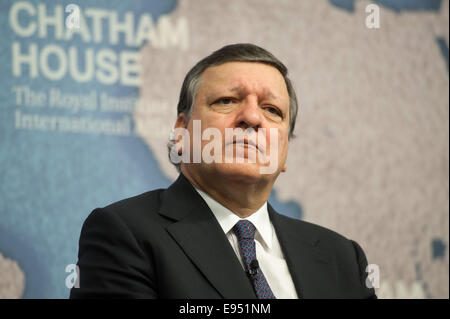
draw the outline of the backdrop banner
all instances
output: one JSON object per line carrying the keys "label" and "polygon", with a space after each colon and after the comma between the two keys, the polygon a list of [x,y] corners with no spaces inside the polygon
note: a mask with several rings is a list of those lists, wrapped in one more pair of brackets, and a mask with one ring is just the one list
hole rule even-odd
{"label": "backdrop banner", "polygon": [[0,82],[0,298],[67,298],[71,287],[76,284],[76,267],[79,235],[83,222],[93,209],[154,189],[168,187],[178,174],[168,157],[167,144],[170,131],[175,122],[178,98],[184,76],[198,60],[228,43],[249,42],[267,49],[287,65],[300,103],[294,139],[289,142],[288,170],[277,179],[269,201],[280,213],[330,228],[360,243],[370,264],[366,271],[380,298],[449,298],[449,280],[449,68],[448,64],[449,24],[449,1],[364,1],[318,1],[220,0],[216,1],[134,0],[58,1],[44,0],[22,1],[2,0],[0,4]]}

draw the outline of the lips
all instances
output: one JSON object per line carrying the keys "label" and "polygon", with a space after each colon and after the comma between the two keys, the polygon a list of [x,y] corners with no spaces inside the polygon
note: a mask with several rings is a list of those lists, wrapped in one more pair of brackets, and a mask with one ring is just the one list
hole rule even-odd
{"label": "lips", "polygon": [[264,150],[262,146],[258,146],[258,145],[255,141],[245,138],[243,139],[235,139],[237,140],[233,141],[233,144],[243,144],[244,146],[246,145],[248,146],[246,147],[251,146],[255,147],[258,151],[263,152],[264,152]]}

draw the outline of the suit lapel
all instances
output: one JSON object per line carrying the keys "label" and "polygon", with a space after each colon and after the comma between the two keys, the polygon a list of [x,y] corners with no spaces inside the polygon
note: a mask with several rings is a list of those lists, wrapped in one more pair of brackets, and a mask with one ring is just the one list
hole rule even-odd
{"label": "suit lapel", "polygon": [[268,204],[269,215],[273,224],[295,286],[299,298],[326,298],[333,295],[334,288],[336,285],[336,275],[334,265],[327,254],[321,250],[319,239],[312,233],[306,223],[300,220],[296,221],[279,214]]}
{"label": "suit lapel", "polygon": [[175,222],[167,227],[168,232],[181,248],[223,298],[256,298],[251,285],[223,231],[210,209],[201,197],[186,178],[181,174],[174,184],[166,190],[163,196],[160,214],[175,220]]}

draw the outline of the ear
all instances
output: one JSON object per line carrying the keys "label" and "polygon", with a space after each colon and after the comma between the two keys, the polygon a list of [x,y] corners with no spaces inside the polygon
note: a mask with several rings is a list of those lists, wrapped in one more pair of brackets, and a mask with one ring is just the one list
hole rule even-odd
{"label": "ear", "polygon": [[[180,113],[177,118],[176,122],[173,129],[172,130],[173,133],[174,129],[182,128],[186,129],[188,125],[188,120],[185,114],[184,113]],[[178,143],[181,138],[180,134],[175,141],[173,142]]]}
{"label": "ear", "polygon": [[180,113],[177,118],[176,122],[174,126],[174,128],[178,128],[182,127],[183,128],[187,128],[188,122],[188,120],[185,114],[184,113]]}
{"label": "ear", "polygon": [[[180,128],[187,129],[188,123],[189,122],[188,119],[184,113],[180,113],[178,116],[175,124],[171,134],[173,134],[174,130]],[[181,145],[180,141],[182,138],[181,134],[180,136],[179,134],[176,139],[173,136],[173,141],[175,144],[177,148],[179,156],[180,155],[181,155],[183,150],[183,146]]]}

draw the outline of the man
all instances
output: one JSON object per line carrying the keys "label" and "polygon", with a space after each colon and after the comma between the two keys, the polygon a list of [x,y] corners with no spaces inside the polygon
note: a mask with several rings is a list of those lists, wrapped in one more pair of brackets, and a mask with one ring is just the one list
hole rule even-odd
{"label": "man", "polygon": [[[287,170],[286,163],[289,140],[293,135],[297,110],[297,100],[284,65],[266,50],[251,44],[236,44],[226,46],[200,61],[190,70],[184,81],[178,106],[178,116],[169,147],[171,159],[178,163],[180,176],[169,188],[152,191],[93,211],[84,223],[79,244],[79,288],[71,289],[71,298],[112,297],[139,298],[376,298],[374,290],[366,286],[366,257],[357,243],[325,228],[278,214],[267,201],[274,183],[279,174]],[[228,134],[231,128],[236,134]]]}

